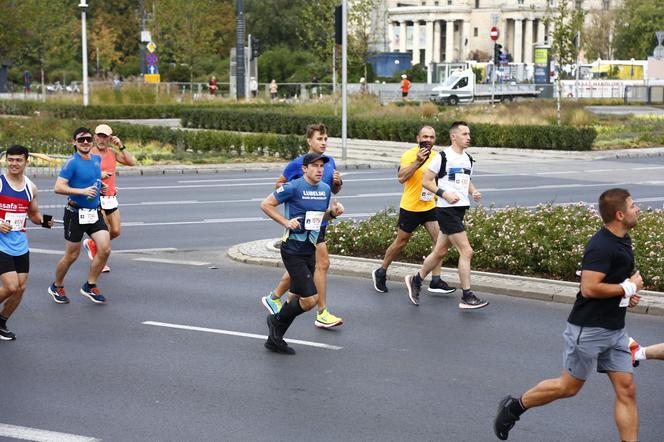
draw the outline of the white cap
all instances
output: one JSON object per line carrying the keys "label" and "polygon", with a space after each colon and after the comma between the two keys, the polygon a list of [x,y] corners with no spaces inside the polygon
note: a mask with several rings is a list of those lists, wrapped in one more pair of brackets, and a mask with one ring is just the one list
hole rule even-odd
{"label": "white cap", "polygon": [[402,79],[406,79],[407,77],[407,75],[406,74],[402,74],[401,77]]}
{"label": "white cap", "polygon": [[112,135],[113,131],[112,131],[111,127],[105,124],[100,124],[102,125],[98,125],[95,129],[95,134],[103,134],[108,136]]}

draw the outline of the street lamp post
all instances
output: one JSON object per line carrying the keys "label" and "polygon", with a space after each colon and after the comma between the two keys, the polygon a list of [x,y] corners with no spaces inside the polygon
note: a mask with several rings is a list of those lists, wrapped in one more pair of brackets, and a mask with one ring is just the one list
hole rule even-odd
{"label": "street lamp post", "polygon": [[83,99],[83,105],[88,107],[89,101],[88,76],[88,64],[87,43],[86,20],[86,12],[88,5],[86,0],[82,0],[78,6],[81,11],[82,52],[82,65]]}

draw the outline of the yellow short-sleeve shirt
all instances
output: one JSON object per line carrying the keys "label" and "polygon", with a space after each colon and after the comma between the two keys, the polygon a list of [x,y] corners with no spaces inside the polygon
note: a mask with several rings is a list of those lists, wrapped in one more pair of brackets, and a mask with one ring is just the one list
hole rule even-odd
{"label": "yellow short-sleeve shirt", "polygon": [[[422,212],[434,209],[436,204],[434,195],[422,188],[422,181],[424,173],[428,168],[429,164],[437,153],[432,150],[429,157],[404,184],[404,189],[400,203],[400,207],[406,210],[416,212]],[[400,162],[400,167],[402,168],[410,166],[416,160],[419,147],[419,145],[405,152],[402,156]],[[427,194],[423,197],[423,191]]]}

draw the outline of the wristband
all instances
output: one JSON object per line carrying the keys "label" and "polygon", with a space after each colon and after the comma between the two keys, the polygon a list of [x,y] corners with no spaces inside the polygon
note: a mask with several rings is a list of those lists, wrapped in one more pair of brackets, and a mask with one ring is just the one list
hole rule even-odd
{"label": "wristband", "polygon": [[123,145],[120,145],[122,146],[118,149],[121,151],[123,151],[127,148]]}
{"label": "wristband", "polygon": [[635,284],[628,279],[627,279],[621,283],[620,284],[624,291],[624,296],[626,297],[630,297],[636,294],[637,293],[637,289]]}
{"label": "wristband", "polygon": [[331,219],[335,219],[338,217],[334,215],[332,211],[332,208],[331,210],[330,208],[329,213]]}
{"label": "wristband", "polygon": [[443,190],[439,188],[435,193],[435,194],[441,198],[443,198],[444,191]]}

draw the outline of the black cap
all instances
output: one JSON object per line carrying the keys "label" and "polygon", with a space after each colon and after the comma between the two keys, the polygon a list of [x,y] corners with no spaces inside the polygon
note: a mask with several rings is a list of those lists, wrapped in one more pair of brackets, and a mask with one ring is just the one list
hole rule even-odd
{"label": "black cap", "polygon": [[75,140],[77,136],[78,135],[82,133],[88,133],[92,135],[92,131],[88,128],[84,127],[78,127],[73,133],[72,139],[74,139]]}
{"label": "black cap", "polygon": [[322,154],[313,153],[309,153],[304,156],[303,161],[303,165],[305,166],[314,162],[318,160],[323,160],[323,164],[329,162],[329,157],[326,156]]}

